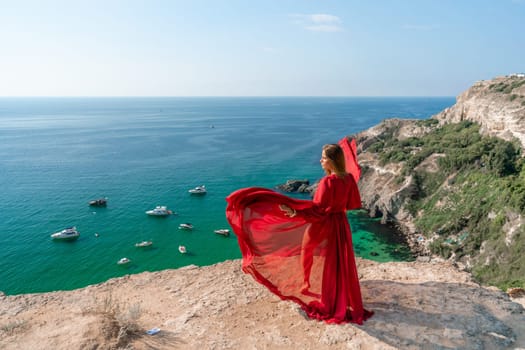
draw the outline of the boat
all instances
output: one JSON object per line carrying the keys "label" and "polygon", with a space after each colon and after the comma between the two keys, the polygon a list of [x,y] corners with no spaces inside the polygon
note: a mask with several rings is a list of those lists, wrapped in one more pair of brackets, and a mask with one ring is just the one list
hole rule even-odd
{"label": "boat", "polygon": [[225,236],[229,236],[230,234],[230,230],[228,229],[218,229],[213,231],[215,232],[214,233]]}
{"label": "boat", "polygon": [[152,216],[166,216],[172,214],[172,211],[167,209],[167,207],[165,206],[156,206],[154,209],[146,211],[145,213]]}
{"label": "boat", "polygon": [[77,239],[80,235],[75,226],[71,227],[69,227],[62,230],[58,232],[51,234],[51,238],[55,240],[72,240]]}
{"label": "boat", "polygon": [[148,247],[152,245],[154,243],[151,241],[143,241],[141,242],[137,243],[136,242],[135,247]]}
{"label": "boat", "polygon": [[186,254],[187,252],[186,247],[182,245],[179,245],[178,249],[181,254]]}
{"label": "boat", "polygon": [[128,258],[124,257],[120,259],[119,259],[117,263],[119,265],[124,265],[129,263],[132,261]]}
{"label": "boat", "polygon": [[189,190],[188,192],[191,194],[198,195],[202,195],[207,193],[206,187],[203,184],[202,186],[198,186],[194,188]]}
{"label": "boat", "polygon": [[193,228],[193,225],[190,223],[182,223],[179,225],[179,229],[190,230],[194,229]]}
{"label": "boat", "polygon": [[106,206],[107,204],[107,198],[98,198],[100,199],[96,199],[89,201],[89,205],[91,206],[95,206],[99,207]]}

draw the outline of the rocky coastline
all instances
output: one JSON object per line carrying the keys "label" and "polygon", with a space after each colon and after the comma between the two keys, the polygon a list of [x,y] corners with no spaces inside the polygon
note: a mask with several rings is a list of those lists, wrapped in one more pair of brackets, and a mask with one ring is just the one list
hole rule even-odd
{"label": "rocky coastline", "polygon": [[[379,124],[369,129],[350,136],[356,139],[358,147],[358,156],[362,171],[359,186],[364,207],[372,217],[380,217],[383,223],[391,223],[402,231],[410,248],[419,261],[444,260],[441,256],[432,253],[431,245],[436,246],[436,240],[443,240],[439,232],[422,232],[415,226],[416,216],[420,219],[423,214],[409,209],[413,198],[418,196],[419,187],[417,174],[433,174],[439,171],[438,161],[445,154],[435,153],[424,155],[423,161],[419,160],[414,172],[407,173],[403,161],[382,162],[383,151],[377,146],[383,144],[377,140],[392,139],[401,142],[420,139],[438,127],[465,122],[470,122],[480,125],[480,134],[512,142],[521,148],[521,158],[525,144],[525,76],[510,75],[486,81],[479,81],[458,97],[454,105],[435,115],[426,124],[420,121],[394,118],[384,120]],[[525,223],[520,212],[514,209],[492,207],[492,212],[483,214],[487,217],[495,217],[495,211],[500,213],[499,220],[505,221],[500,234],[505,240],[505,246],[509,247],[515,244],[522,245],[522,241],[513,241],[523,229]],[[461,251],[462,255],[450,254],[448,260],[469,273],[475,265],[477,269],[482,269],[495,259],[501,259],[489,253],[484,248],[487,243],[494,246],[494,242],[483,241],[480,248],[470,247],[479,251]],[[444,192],[453,193],[456,174],[452,172],[439,187]],[[442,205],[451,201],[451,196],[439,199],[436,205]],[[417,146],[409,148],[417,152]],[[469,216],[464,216],[465,224]],[[456,237],[461,233],[459,227]]]}

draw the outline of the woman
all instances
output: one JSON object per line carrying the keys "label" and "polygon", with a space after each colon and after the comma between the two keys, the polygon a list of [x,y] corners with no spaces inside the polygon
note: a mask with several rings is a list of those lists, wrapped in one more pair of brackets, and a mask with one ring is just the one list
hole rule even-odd
{"label": "woman", "polygon": [[350,322],[361,324],[374,313],[363,308],[361,295],[351,237],[351,232],[345,210],[361,208],[360,196],[356,183],[359,173],[349,174],[346,169],[359,169],[355,155],[355,141],[350,145],[345,137],[339,144],[325,145],[322,150],[321,165],[326,174],[320,181],[312,201],[294,199],[267,189],[254,187],[237,190],[227,197],[226,216],[237,237],[243,258],[242,268],[244,272],[251,274],[254,278],[283,300],[291,300],[299,304],[309,317],[331,323],[341,323]]}

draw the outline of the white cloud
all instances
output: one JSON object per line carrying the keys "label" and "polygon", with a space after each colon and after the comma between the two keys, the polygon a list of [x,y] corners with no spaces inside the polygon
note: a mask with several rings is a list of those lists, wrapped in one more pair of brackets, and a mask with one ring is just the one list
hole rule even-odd
{"label": "white cloud", "polygon": [[343,31],[342,20],[338,17],[333,15],[327,14],[292,14],[290,16],[295,24],[301,25],[305,29],[310,31],[325,32],[338,32]]}
{"label": "white cloud", "polygon": [[331,15],[325,14],[312,14],[314,15],[310,15],[310,20],[314,22],[315,23],[323,23],[321,24],[330,23],[340,23],[342,22],[339,17]]}

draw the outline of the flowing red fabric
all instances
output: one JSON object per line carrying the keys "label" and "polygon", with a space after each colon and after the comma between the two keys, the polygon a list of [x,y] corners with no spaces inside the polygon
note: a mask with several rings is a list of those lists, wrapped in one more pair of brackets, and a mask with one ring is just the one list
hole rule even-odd
{"label": "flowing red fabric", "polygon": [[361,173],[361,168],[358,163],[357,156],[357,148],[355,139],[351,138],[351,142],[347,137],[343,137],[338,143],[342,149],[344,153],[345,159],[346,172],[353,175],[354,178],[357,184],[359,181]]}
{"label": "flowing red fabric", "polygon": [[[254,187],[237,190],[227,197],[226,216],[237,237],[242,255],[242,269],[282,299],[294,301],[299,304],[309,317],[331,323],[341,323],[350,322],[361,324],[374,313],[363,309],[362,300],[354,254],[350,226],[346,214],[346,210],[361,208],[360,196],[354,177],[348,174],[342,177],[332,174],[321,178],[313,200],[305,200],[295,199],[265,188]],[[279,207],[282,203],[296,210],[297,214],[294,218],[287,217]]]}

